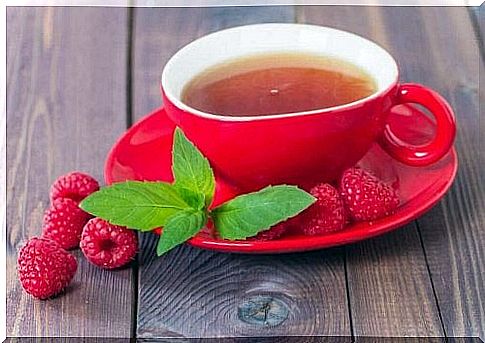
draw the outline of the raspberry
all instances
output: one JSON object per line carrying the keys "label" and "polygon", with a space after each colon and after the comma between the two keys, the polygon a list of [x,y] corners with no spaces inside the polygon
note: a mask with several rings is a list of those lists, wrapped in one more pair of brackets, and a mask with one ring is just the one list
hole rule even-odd
{"label": "raspberry", "polygon": [[309,192],[318,200],[301,214],[300,223],[301,229],[305,235],[319,235],[342,230],[346,223],[346,214],[343,202],[337,190],[331,185],[322,183],[315,186]]}
{"label": "raspberry", "polygon": [[75,171],[59,177],[53,184],[50,191],[50,197],[52,202],[58,198],[69,198],[77,202],[79,202],[92,193],[99,190],[99,185],[97,181],[92,177],[86,174],[79,172]]}
{"label": "raspberry", "polygon": [[77,268],[77,262],[74,256],[63,249],[54,241],[44,238],[33,237],[21,249],[18,256],[18,271],[19,279],[26,292],[39,299],[46,299],[59,293],[69,284],[76,272]]}
{"label": "raspberry", "polygon": [[353,220],[358,221],[364,221],[373,220],[390,214],[396,209],[399,204],[399,199],[394,189],[390,186],[386,184],[371,173],[359,168],[350,168],[343,173],[340,183],[340,191],[345,204]]}
{"label": "raspberry", "polygon": [[276,225],[267,230],[259,232],[256,236],[250,237],[246,240],[261,241],[273,240],[280,237],[287,231],[287,227],[284,222]]}
{"label": "raspberry", "polygon": [[64,249],[71,249],[77,247],[79,244],[83,227],[91,216],[79,208],[76,202],[67,198],[59,198],[54,200],[50,208],[45,212],[44,217],[42,233],[42,237],[48,238],[54,240]]}
{"label": "raspberry", "polygon": [[138,247],[136,235],[134,231],[123,227],[114,225],[107,222],[100,218],[93,218],[85,225],[82,233],[80,245],[81,249],[88,261],[97,266],[108,269],[118,268],[129,262],[135,255]]}

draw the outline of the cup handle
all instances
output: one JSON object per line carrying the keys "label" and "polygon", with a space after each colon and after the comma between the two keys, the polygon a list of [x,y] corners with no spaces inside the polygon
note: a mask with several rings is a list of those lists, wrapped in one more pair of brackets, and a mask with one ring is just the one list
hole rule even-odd
{"label": "cup handle", "polygon": [[456,132],[456,127],[455,118],[451,107],[445,99],[436,92],[422,85],[409,83],[399,85],[397,100],[395,105],[413,103],[421,105],[428,109],[436,119],[436,134],[432,141],[423,145],[412,145],[398,138],[392,131],[389,124],[386,124],[384,132],[379,141],[382,148],[391,156],[402,163],[413,166],[423,166],[431,164],[441,159],[450,149],[453,143]]}

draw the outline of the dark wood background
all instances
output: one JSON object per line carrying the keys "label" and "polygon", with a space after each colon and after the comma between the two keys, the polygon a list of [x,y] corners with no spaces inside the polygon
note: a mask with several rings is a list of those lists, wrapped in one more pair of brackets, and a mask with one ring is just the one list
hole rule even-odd
{"label": "dark wood background", "polygon": [[[377,342],[376,336],[485,337],[485,180],[484,119],[479,114],[484,87],[479,88],[479,77],[483,76],[485,16],[483,8],[315,6],[284,6],[276,7],[164,8],[87,8],[7,7],[7,336],[158,338],[181,337],[254,337],[281,336],[277,341],[288,342],[283,336],[334,336],[327,341]],[[451,190],[437,206],[416,221],[390,234],[353,245],[308,253],[254,256],[216,253],[183,246],[160,258],[154,257],[155,238],[148,234],[141,237],[141,251],[137,262],[122,270],[111,272],[97,269],[79,257],[80,267],[74,281],[65,295],[49,301],[36,301],[23,292],[16,276],[16,254],[27,238],[39,234],[43,211],[48,205],[48,189],[55,177],[71,170],[83,170],[101,179],[105,156],[117,137],[134,122],[161,104],[158,81],[164,64],[175,51],[195,38],[226,27],[260,22],[295,22],[325,25],[354,32],[378,42],[396,56],[402,72],[402,80],[422,83],[435,89],[447,98],[456,112],[458,124],[457,148],[460,166],[457,178]],[[239,315],[238,308],[252,308],[254,315]],[[267,323],[261,320],[260,311],[267,311]],[[306,338],[297,341],[314,342],[325,340]]]}

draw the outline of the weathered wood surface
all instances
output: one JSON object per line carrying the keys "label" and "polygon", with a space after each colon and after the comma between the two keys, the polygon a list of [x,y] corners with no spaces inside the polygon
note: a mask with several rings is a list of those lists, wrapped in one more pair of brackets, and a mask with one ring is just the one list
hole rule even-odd
{"label": "weathered wood surface", "polygon": [[468,10],[470,14],[472,22],[476,29],[478,34],[478,40],[481,41],[482,46],[481,49],[482,54],[483,52],[483,45],[485,37],[485,6],[482,2],[482,5],[479,7],[476,6],[468,7]]}
{"label": "weathered wood surface", "polygon": [[234,26],[267,22],[293,22],[295,14],[293,7],[289,6],[279,6],[275,7],[231,7],[209,8],[134,8],[134,14],[133,54],[134,58],[133,73],[133,112],[135,119],[150,112],[161,105],[160,90],[160,79],[163,67],[170,57],[178,50],[195,39],[212,32]]}
{"label": "weathered wood surface", "polygon": [[[456,113],[458,128],[456,144],[460,165],[454,185],[443,201],[430,212],[418,220],[429,268],[441,313],[445,333],[449,336],[476,336],[485,337],[485,314],[484,310],[485,288],[485,174],[479,161],[483,156],[483,132],[480,131],[478,83],[479,79],[479,66],[483,65],[474,32],[465,9],[461,8],[445,9],[420,9],[416,16],[422,24],[427,35],[416,47],[416,51],[429,51],[429,57],[411,53],[408,49],[405,59],[410,60],[421,67],[409,74],[410,78],[433,87],[449,100]],[[402,44],[420,33],[414,29],[398,36]],[[400,19],[396,16],[394,23]]]}
{"label": "weathered wood surface", "polygon": [[[352,316],[353,330],[355,336],[443,336],[439,314],[426,265],[425,258],[415,223],[411,223],[398,231],[376,239],[346,247],[350,307]],[[341,7],[303,7],[298,14],[298,21],[328,26],[356,33],[370,39],[384,47],[397,59],[402,69],[402,79],[412,79],[413,62],[405,57],[406,51],[411,46],[423,37],[416,35],[404,45],[394,36],[398,33],[405,35],[409,29],[406,22],[418,15],[418,9],[371,7],[360,7],[345,6]],[[424,29],[423,24],[419,21],[414,28],[418,31]],[[397,21],[399,16],[403,16],[403,21]],[[419,51],[425,55],[427,50]]]}
{"label": "weathered wood surface", "polygon": [[[129,337],[134,332],[143,341],[171,341],[168,337],[228,337],[220,340],[198,340],[194,341],[246,342],[245,338],[229,338],[248,335],[251,342],[267,342],[266,336],[277,336],[276,341],[290,341],[283,336],[313,335],[338,337],[293,338],[294,342],[350,342],[353,334],[357,342],[382,342],[373,336],[485,336],[484,291],[485,211],[483,117],[478,115],[485,91],[478,87],[484,64],[479,50],[484,24],[483,6],[476,13],[475,31],[471,13],[464,8],[422,8],[323,6],[292,7],[156,8],[136,8],[130,18],[128,9],[116,8],[9,8],[7,12],[7,134],[7,226],[7,332],[9,336],[72,336]],[[104,272],[87,264],[79,252],[80,268],[73,285],[65,295],[48,302],[35,301],[22,292],[16,277],[15,264],[17,250],[28,237],[39,233],[42,213],[48,205],[48,187],[56,176],[73,169],[82,169],[102,179],[102,165],[108,149],[126,126],[160,105],[159,80],[163,66],[174,52],[195,38],[226,27],[261,22],[292,22],[296,21],[331,26],[360,34],[386,47],[400,63],[403,81],[420,82],[437,90],[449,100],[456,112],[459,128],[456,145],[460,162],[458,177],[450,192],[432,211],[400,230],[372,240],[341,248],[298,254],[256,256],[214,253],[183,246],[160,258],[155,257],[155,237],[148,234],[142,236],[139,265],[132,269]],[[419,342],[408,337],[405,342]]]}
{"label": "weathered wood surface", "polygon": [[104,271],[88,264],[79,251],[74,252],[80,265],[72,284],[64,295],[49,301],[34,300],[22,290],[16,274],[16,259],[18,250],[29,237],[39,235],[43,212],[49,205],[48,191],[51,184],[57,176],[72,170],[83,170],[102,180],[102,168],[108,150],[117,137],[126,127],[126,93],[127,9],[100,8],[7,8],[7,157],[7,336],[70,336],[131,337],[133,296],[131,268],[112,272]]}
{"label": "weathered wood surface", "polygon": [[[234,255],[198,250],[187,246],[181,247],[160,258],[155,257],[153,237],[144,237],[139,277],[138,337],[161,337],[174,336],[197,337],[290,335],[330,335],[351,336],[348,311],[342,250],[338,249],[302,254],[267,256]],[[134,33],[134,113],[139,117],[160,104],[159,77],[166,61],[177,49],[194,39],[207,33],[227,27],[258,22],[291,22],[295,19],[292,7],[273,7],[269,8],[209,8],[187,9],[136,9]],[[238,309],[242,306],[254,309],[255,315],[238,315]],[[268,325],[258,315],[258,311],[264,311],[264,305],[269,306]],[[347,342],[351,338],[341,338]]]}
{"label": "weathered wood surface", "polygon": [[[406,335],[440,335],[442,329],[437,315],[441,316],[444,331],[447,336],[484,336],[485,322],[484,305],[485,291],[484,287],[485,263],[484,257],[485,235],[484,173],[480,171],[480,141],[484,136],[479,130],[478,68],[481,63],[479,49],[471,21],[465,8],[388,8],[371,7],[358,11],[348,6],[348,11],[341,13],[333,13],[327,9],[321,9],[321,16],[333,20],[330,25],[348,29],[340,18],[352,18],[353,32],[360,33],[365,30],[366,35],[388,49],[397,59],[402,72],[401,79],[408,82],[418,82],[434,88],[449,100],[456,113],[458,124],[458,133],[456,145],[460,162],[460,167],[457,179],[449,194],[430,212],[417,221],[418,233],[412,225],[406,233],[398,233],[381,238],[389,247],[383,251],[394,252],[392,257],[388,255],[368,270],[358,265],[354,268],[351,262],[348,267],[352,315],[355,335],[392,335],[398,333]],[[369,247],[356,255],[351,246],[347,251],[359,261],[379,253],[379,245],[374,240],[362,245]],[[312,18],[319,18],[319,12],[315,8],[311,12]],[[433,291],[436,293],[438,309],[434,303]],[[422,238],[425,257],[419,245]],[[362,294],[354,299],[356,289]],[[365,298],[373,300],[361,304]],[[434,288],[430,288],[429,277]]]}

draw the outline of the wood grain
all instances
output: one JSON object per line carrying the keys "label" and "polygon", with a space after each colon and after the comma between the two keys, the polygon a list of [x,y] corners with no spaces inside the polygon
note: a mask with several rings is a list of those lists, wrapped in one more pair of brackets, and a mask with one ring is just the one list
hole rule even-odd
{"label": "wood grain", "polygon": [[134,58],[133,81],[134,86],[133,111],[136,119],[161,105],[160,88],[160,79],[163,67],[170,57],[179,49],[193,40],[209,33],[229,27],[266,22],[292,22],[294,18],[294,9],[289,6],[278,6],[274,7],[224,7],[202,8],[135,8],[134,43]]}
{"label": "wood grain", "polygon": [[[442,202],[429,213],[418,220],[430,270],[440,309],[446,334],[450,336],[476,336],[485,337],[485,194],[483,165],[479,161],[484,161],[483,134],[480,130],[479,107],[479,66],[483,66],[476,38],[468,14],[464,8],[430,8],[415,11],[414,16],[424,29],[420,31],[426,33],[415,47],[415,51],[421,51],[425,49],[430,52],[424,55],[412,54],[408,49],[402,57],[420,65],[421,70],[415,70],[413,74],[407,74],[414,80],[425,83],[439,91],[449,101],[455,111],[458,127],[456,143],[460,166],[454,185]],[[398,42],[402,44],[419,33],[415,25],[395,16],[392,24],[400,23],[413,28],[400,36]]]}
{"label": "wood grain", "polygon": [[413,49],[401,48],[400,59],[401,63],[408,66],[403,75],[404,79],[423,83],[437,90],[449,100],[457,115],[458,131],[456,143],[460,164],[458,176],[452,189],[439,205],[418,221],[435,290],[443,321],[445,331],[448,336],[483,336],[485,315],[483,311],[484,287],[484,250],[485,244],[484,189],[483,182],[485,174],[481,171],[479,161],[483,159],[483,149],[480,149],[480,141],[483,137],[479,130],[478,99],[478,70],[481,63],[478,47],[468,14],[464,8],[423,8],[419,9],[403,9],[398,13],[393,13],[392,9],[385,9],[384,17],[397,47],[404,47],[413,41]]}
{"label": "wood grain", "polygon": [[102,180],[104,160],[110,146],[126,126],[126,86],[127,10],[109,8],[60,8],[10,7],[7,11],[7,155],[8,159],[7,190],[7,336],[43,336],[50,337],[67,336],[130,337],[132,317],[132,272],[130,268],[112,272],[104,271],[88,264],[79,251],[73,252],[78,258],[79,268],[73,282],[65,294],[48,301],[35,300],[23,291],[17,279],[16,268],[16,253],[28,238],[40,234],[43,211],[49,206],[48,189],[56,177],[71,170],[83,170]]}
{"label": "wood grain", "polygon": [[485,39],[485,6],[483,3],[478,9],[478,22],[481,33],[481,37],[482,43]]}
{"label": "wood grain", "polygon": [[[139,338],[172,337],[282,336],[287,335],[327,335],[350,336],[350,325],[346,297],[344,269],[341,249],[331,250],[302,254],[259,256],[224,254],[200,250],[186,246],[180,247],[160,258],[155,257],[155,237],[144,235],[140,268],[138,327],[137,333]],[[251,23],[277,21],[293,22],[294,14],[292,7],[275,7],[235,8],[158,9],[135,9],[134,50],[134,112],[139,117],[160,104],[158,79],[164,64],[177,49],[197,37],[222,28]],[[272,319],[265,322],[260,315],[265,310]],[[238,309],[251,307],[255,310],[238,314]],[[350,337],[341,337],[342,341],[349,341]],[[260,300],[271,298],[266,302]]]}
{"label": "wood grain", "polygon": [[[350,336],[345,289],[345,278],[342,266],[340,250],[330,250],[311,253],[273,256],[224,254],[200,250],[186,246],[180,247],[160,258],[153,258],[154,243],[145,241],[143,258],[141,262],[138,329],[138,337],[216,337],[304,335],[333,335],[337,332]],[[269,311],[275,316],[279,315],[282,307],[288,311],[287,318],[274,327],[262,321],[245,321],[237,311],[240,307],[261,297],[268,297],[274,300],[269,303]],[[256,303],[254,311],[263,311],[263,307]]]}
{"label": "wood grain", "polygon": [[7,338],[5,343],[50,343],[54,342],[57,343],[98,343],[131,343],[130,338],[110,338],[102,337],[104,338],[94,337],[75,337],[77,338],[69,337],[41,337],[43,338],[35,337],[24,337],[22,338]]}
{"label": "wood grain", "polygon": [[[346,247],[348,278],[350,304],[354,334],[360,336],[443,336],[440,317],[426,265],[426,262],[416,225],[412,223],[395,232],[376,239]],[[312,6],[300,8],[297,21],[328,26],[356,33],[376,42],[390,51],[400,63],[403,79],[414,79],[413,69],[421,71],[420,62],[404,57],[406,51],[416,51],[412,46],[423,37],[417,34],[405,41],[397,37],[410,29],[409,22],[417,32],[423,29],[423,23],[415,21],[416,9],[396,8],[339,6],[335,7]],[[422,60],[427,59],[426,50],[420,50]]]}
{"label": "wood grain", "polygon": [[[273,336],[271,337],[237,337],[229,338],[231,337],[217,338],[182,338],[184,339],[176,338],[138,339],[137,341],[145,343],[218,343],[322,343],[345,342],[352,342],[351,337],[333,336],[335,337],[327,336],[323,337],[315,336],[311,337],[305,336]],[[414,342],[401,342],[404,343],[414,343]],[[386,343],[392,343],[390,341]],[[462,343],[468,343],[467,341]],[[415,342],[418,343],[422,342]]]}
{"label": "wood grain", "polygon": [[472,22],[474,25],[477,32],[477,37],[479,41],[481,41],[482,47],[481,45],[482,52],[483,54],[483,47],[485,36],[485,6],[483,3],[480,7],[476,6],[471,7],[467,7],[470,14]]}

